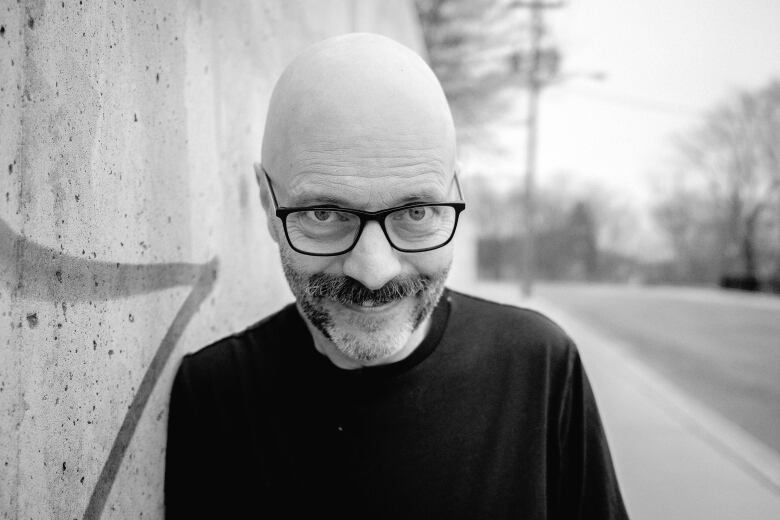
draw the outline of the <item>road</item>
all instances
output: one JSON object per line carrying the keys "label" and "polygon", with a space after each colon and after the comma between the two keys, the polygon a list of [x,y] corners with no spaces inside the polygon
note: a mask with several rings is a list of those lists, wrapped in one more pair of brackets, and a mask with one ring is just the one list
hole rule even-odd
{"label": "road", "polygon": [[696,400],[738,425],[780,454],[780,297],[735,293],[713,289],[683,289],[660,287],[543,283],[536,286],[535,295],[571,314],[600,332],[620,340],[638,358],[662,374]]}

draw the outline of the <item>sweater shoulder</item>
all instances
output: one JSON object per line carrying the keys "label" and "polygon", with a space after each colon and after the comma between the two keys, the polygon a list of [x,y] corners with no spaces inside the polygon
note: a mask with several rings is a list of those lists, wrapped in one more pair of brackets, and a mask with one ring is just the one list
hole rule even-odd
{"label": "sweater shoulder", "polygon": [[241,370],[255,365],[259,359],[273,354],[275,344],[283,337],[286,325],[290,322],[291,314],[296,312],[294,305],[291,304],[270,315],[241,331],[227,336],[183,357],[179,371],[188,371],[191,377],[200,378],[206,376],[212,379],[217,376],[228,378],[235,376]]}
{"label": "sweater shoulder", "polygon": [[468,316],[472,316],[470,321],[478,321],[486,325],[496,325],[513,328],[520,327],[543,337],[563,341],[570,341],[569,337],[562,327],[549,317],[541,312],[530,308],[492,301],[487,299],[457,291],[451,290],[449,292],[456,305]]}
{"label": "sweater shoulder", "polygon": [[456,321],[460,334],[473,338],[499,352],[505,350],[532,356],[542,356],[549,359],[565,362],[573,355],[578,355],[576,345],[562,327],[543,313],[529,308],[497,302],[451,290],[450,301],[457,316]]}

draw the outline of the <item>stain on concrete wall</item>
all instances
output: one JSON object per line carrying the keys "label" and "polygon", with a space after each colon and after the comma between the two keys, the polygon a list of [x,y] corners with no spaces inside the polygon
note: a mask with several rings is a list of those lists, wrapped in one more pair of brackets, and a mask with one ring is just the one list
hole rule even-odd
{"label": "stain on concrete wall", "polygon": [[272,85],[285,64],[308,44],[331,35],[358,30],[384,33],[422,52],[421,36],[411,4],[405,1],[361,0],[305,1],[271,0],[221,2],[128,0],[0,1],[0,518],[161,518],[167,402],[171,379],[182,355],[252,323],[291,300],[279,266],[275,245],[267,237],[251,165],[259,156],[266,106]]}

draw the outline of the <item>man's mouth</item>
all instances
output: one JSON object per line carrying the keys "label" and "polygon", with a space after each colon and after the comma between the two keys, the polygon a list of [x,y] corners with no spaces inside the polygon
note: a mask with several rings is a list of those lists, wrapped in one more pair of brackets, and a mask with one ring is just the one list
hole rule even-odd
{"label": "man's mouth", "polygon": [[401,303],[405,299],[397,299],[387,302],[383,302],[376,300],[365,300],[359,303],[353,302],[349,302],[340,304],[351,310],[361,312],[381,312],[389,310]]}

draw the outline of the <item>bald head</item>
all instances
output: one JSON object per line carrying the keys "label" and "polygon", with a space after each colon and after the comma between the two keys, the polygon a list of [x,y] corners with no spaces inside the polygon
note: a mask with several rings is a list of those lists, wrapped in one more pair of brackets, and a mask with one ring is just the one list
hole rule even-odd
{"label": "bald head", "polygon": [[271,97],[263,140],[262,159],[265,167],[275,180],[320,168],[338,175],[388,175],[386,168],[406,164],[412,167],[434,169],[446,174],[452,174],[455,158],[455,134],[451,114],[442,90],[434,74],[421,58],[409,49],[387,38],[371,34],[350,34],[329,39],[308,48],[288,66],[278,81]]}
{"label": "bald head", "polygon": [[[454,207],[445,203],[461,196],[455,181],[455,136],[451,115],[440,85],[427,65],[412,51],[385,37],[367,34],[352,34],[326,40],[304,51],[284,71],[271,96],[263,142],[262,167],[256,169],[269,232],[278,245],[286,277],[312,333],[316,348],[339,367],[350,368],[397,361],[409,355],[425,337],[431,311],[440,297],[453,254],[452,235],[458,217]],[[325,295],[315,288],[322,278],[366,291],[367,297],[344,301],[334,293]],[[363,215],[358,223],[353,209],[384,214],[378,222]],[[399,288],[405,281],[416,285],[406,296]],[[293,214],[273,212],[279,206],[298,208]],[[378,295],[381,289],[393,295],[392,302]],[[267,183],[263,168],[272,180]]]}

